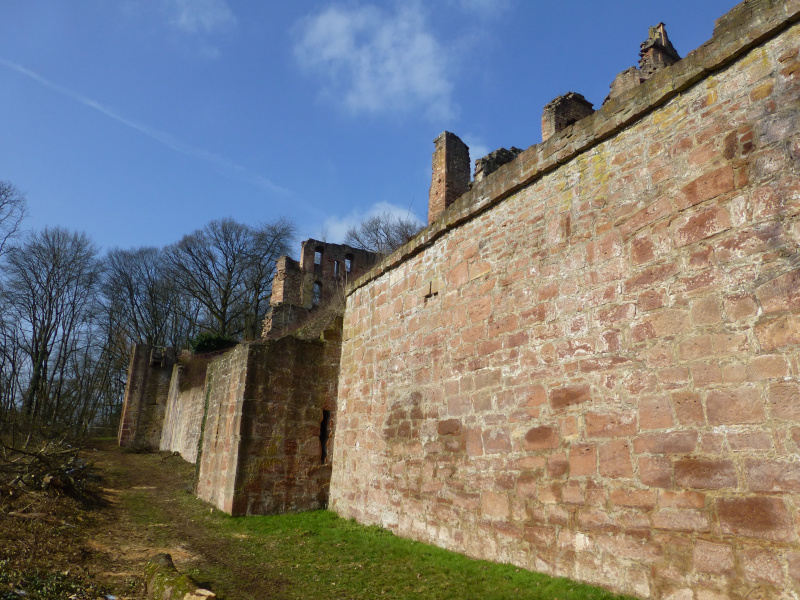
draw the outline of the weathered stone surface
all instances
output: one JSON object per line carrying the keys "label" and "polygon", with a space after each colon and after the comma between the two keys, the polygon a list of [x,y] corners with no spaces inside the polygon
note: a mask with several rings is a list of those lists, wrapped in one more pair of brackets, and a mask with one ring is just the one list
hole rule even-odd
{"label": "weathered stone surface", "polygon": [[118,435],[118,444],[123,447],[141,445],[157,450],[160,445],[170,386],[170,380],[176,356],[174,349],[138,344],[134,346],[128,370],[127,382]]}
{"label": "weathered stone surface", "polygon": [[[606,585],[646,598],[742,598],[754,585],[800,593],[796,508],[800,503],[796,453],[799,444],[800,310],[795,283],[800,226],[798,164],[794,151],[797,115],[800,32],[800,3],[747,2],[747,16],[678,63],[654,71],[651,77],[474,184],[416,239],[349,287],[340,378],[338,435],[330,505],[340,514],[483,558],[509,562]],[[447,282],[437,296],[425,299],[419,290],[436,277]],[[382,297],[413,299],[392,313],[381,313]],[[419,417],[404,419],[404,438],[393,416],[414,409]],[[641,554],[629,540],[644,540]],[[439,505],[451,507],[442,519]]]}

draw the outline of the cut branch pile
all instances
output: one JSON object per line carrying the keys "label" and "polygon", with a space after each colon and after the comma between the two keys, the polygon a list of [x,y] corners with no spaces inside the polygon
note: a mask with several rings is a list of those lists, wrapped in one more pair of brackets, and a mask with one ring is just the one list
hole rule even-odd
{"label": "cut branch pile", "polygon": [[93,463],[79,457],[80,448],[58,441],[44,441],[36,449],[12,447],[0,441],[0,492],[12,495],[20,491],[47,491],[85,500],[91,495],[87,486],[92,479],[90,469]]}

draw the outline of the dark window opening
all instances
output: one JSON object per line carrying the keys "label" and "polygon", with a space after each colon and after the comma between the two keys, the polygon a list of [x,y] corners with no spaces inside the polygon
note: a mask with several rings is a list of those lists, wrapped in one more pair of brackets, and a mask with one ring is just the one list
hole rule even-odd
{"label": "dark window opening", "polygon": [[353,257],[350,253],[345,256],[345,269],[346,273],[350,273],[352,271],[352,267]]}
{"label": "dark window opening", "polygon": [[322,263],[322,258],[323,250],[320,246],[315,249],[314,258],[314,264],[317,265],[321,265]]}
{"label": "dark window opening", "polygon": [[322,288],[321,284],[317,283],[314,283],[312,289],[312,306],[315,307],[319,306],[321,300]]}
{"label": "dark window opening", "polygon": [[330,419],[331,413],[327,410],[322,410],[323,414],[320,429],[320,434],[319,438],[321,443],[321,464],[325,463],[327,456],[327,445],[329,440],[330,428]]}
{"label": "dark window opening", "polygon": [[340,275],[340,261],[336,260],[335,262],[334,260],[334,277],[339,277]]}

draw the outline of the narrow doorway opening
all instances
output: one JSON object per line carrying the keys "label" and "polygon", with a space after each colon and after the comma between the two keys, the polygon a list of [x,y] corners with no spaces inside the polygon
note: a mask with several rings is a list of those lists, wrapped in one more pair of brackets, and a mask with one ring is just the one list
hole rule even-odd
{"label": "narrow doorway opening", "polygon": [[327,447],[329,439],[330,419],[331,412],[327,410],[322,410],[323,414],[320,429],[320,434],[319,438],[321,443],[321,464],[325,464],[328,452],[327,451]]}

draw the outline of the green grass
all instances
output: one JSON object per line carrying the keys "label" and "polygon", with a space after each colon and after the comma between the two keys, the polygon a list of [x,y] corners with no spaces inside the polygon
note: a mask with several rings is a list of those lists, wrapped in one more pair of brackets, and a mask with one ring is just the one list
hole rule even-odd
{"label": "green grass", "polygon": [[[398,537],[381,528],[363,526],[327,511],[320,511],[280,516],[231,518],[215,510],[212,516],[207,510],[201,520],[217,536],[234,539],[254,568],[268,569],[272,577],[285,582],[279,598],[423,599],[562,600],[608,600],[625,598],[604,590],[560,578],[553,578],[507,565],[474,560],[440,548]],[[215,591],[225,594],[225,574],[212,568],[194,573],[197,579],[216,584]],[[186,498],[192,504],[196,499]]]}

